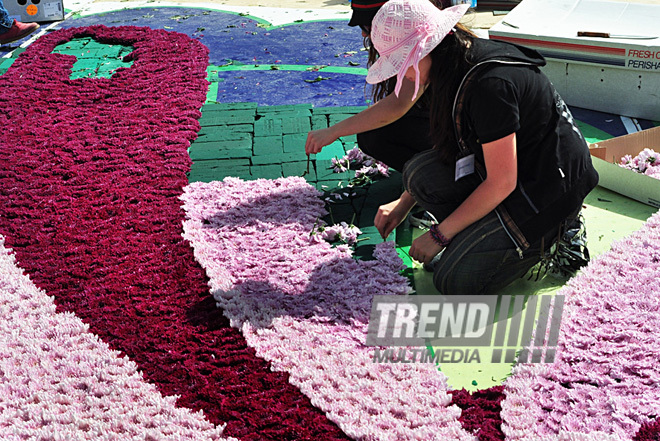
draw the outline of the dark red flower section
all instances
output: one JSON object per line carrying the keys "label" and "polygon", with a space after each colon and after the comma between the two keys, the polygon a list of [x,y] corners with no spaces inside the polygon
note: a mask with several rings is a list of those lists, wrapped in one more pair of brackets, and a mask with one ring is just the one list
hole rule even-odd
{"label": "dark red flower section", "polygon": [[[229,423],[225,433],[245,440],[346,439],[345,435],[289,383],[285,374],[271,372],[268,364],[255,356],[238,331],[230,327],[208,292],[207,278],[181,235],[183,215],[179,199],[191,163],[186,150],[199,128],[198,120],[206,92],[207,48],[185,35],[145,28],[92,26],[52,32],[31,45],[0,79],[0,232],[36,285],[55,297],[59,311],[72,311],[90,325],[90,330],[137,363],[144,375],[166,395],[180,394],[179,405],[202,411],[215,424]],[[75,57],[51,53],[56,46],[77,37],[92,37],[103,43],[133,45],[132,67],[120,69],[109,79],[68,79]]]}
{"label": "dark red flower section", "polygon": [[464,389],[451,391],[453,403],[463,410],[459,419],[464,429],[477,437],[479,441],[495,441],[504,440],[505,436],[501,429],[502,422],[500,414],[502,401],[505,397],[503,390],[504,386],[495,386],[488,389],[478,391],[471,393]]}
{"label": "dark red flower section", "polygon": [[634,441],[660,441],[660,420],[655,420],[655,421],[648,423],[643,424],[640,428],[637,433],[633,438]]}

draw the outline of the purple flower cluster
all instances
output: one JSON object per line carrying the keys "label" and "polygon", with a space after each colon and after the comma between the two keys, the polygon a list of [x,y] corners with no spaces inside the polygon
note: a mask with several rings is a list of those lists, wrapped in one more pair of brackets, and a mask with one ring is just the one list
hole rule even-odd
{"label": "purple flower cluster", "polygon": [[627,169],[658,179],[660,179],[660,154],[649,148],[646,148],[637,155],[638,156],[626,155],[620,159],[619,165]]}
{"label": "purple flower cluster", "polygon": [[355,178],[357,180],[362,180],[366,178],[372,178],[378,176],[389,177],[389,170],[388,166],[381,162],[376,160],[363,152],[357,147],[352,148],[354,149],[349,150],[345,156],[341,158],[333,158],[332,163],[334,171],[338,173],[347,171],[350,169],[356,169]]}
{"label": "purple flower cluster", "polygon": [[660,259],[660,212],[651,217],[641,230],[613,245],[610,251],[593,261],[561,291],[566,297],[556,360],[551,364],[519,364],[505,384],[506,398],[502,405],[503,432],[512,440],[542,439],[569,433],[583,433],[586,440],[631,439],[641,427],[654,421],[660,413],[660,346],[657,341],[660,333],[660,280],[657,276]]}
{"label": "purple flower cluster", "polygon": [[323,225],[317,225],[316,229],[312,232],[312,241],[319,242],[317,241],[324,240],[331,243],[336,242],[344,243],[350,246],[357,243],[358,236],[362,233],[360,229],[354,225],[349,225],[343,221],[338,224],[334,224],[329,226]]}
{"label": "purple flower cluster", "polygon": [[452,404],[445,377],[430,363],[398,364],[373,364],[374,348],[365,345],[373,295],[406,295],[410,290],[407,279],[398,273],[404,266],[392,242],[378,244],[374,253],[377,260],[359,261],[352,259],[347,245],[333,247],[324,241],[310,242],[309,234],[319,216],[323,214],[323,203],[317,191],[301,178],[291,177],[274,180],[242,181],[231,177],[221,182],[189,184],[182,198],[188,217],[184,224],[184,236],[192,243],[197,260],[206,268],[212,292],[233,326],[239,328],[258,355],[271,362],[273,369],[287,372],[291,381],[351,437],[363,440],[473,440],[472,436],[462,428],[458,419],[461,410]]}

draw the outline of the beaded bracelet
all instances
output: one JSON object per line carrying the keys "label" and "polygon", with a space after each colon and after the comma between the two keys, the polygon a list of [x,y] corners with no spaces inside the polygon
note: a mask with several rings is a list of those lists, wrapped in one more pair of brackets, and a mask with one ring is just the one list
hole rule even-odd
{"label": "beaded bracelet", "polygon": [[451,240],[446,237],[440,232],[438,228],[438,224],[432,224],[429,230],[432,238],[436,243],[444,248],[448,246],[450,244]]}

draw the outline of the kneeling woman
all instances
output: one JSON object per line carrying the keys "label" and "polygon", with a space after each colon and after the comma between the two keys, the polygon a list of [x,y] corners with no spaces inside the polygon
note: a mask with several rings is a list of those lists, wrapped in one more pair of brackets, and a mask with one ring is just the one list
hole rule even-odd
{"label": "kneeling woman", "polygon": [[520,46],[477,38],[457,24],[468,7],[463,5],[440,11],[427,0],[389,0],[374,17],[371,40],[381,57],[369,68],[367,81],[373,84],[397,76],[397,94],[404,77],[415,83],[414,98],[422,93],[431,95],[431,135],[435,148],[416,155],[406,163],[403,173],[405,191],[399,199],[380,208],[374,223],[385,238],[406,216],[416,203],[432,213],[440,222],[414,241],[410,250],[411,257],[427,264],[442,251],[434,263],[434,283],[442,294],[485,294],[493,292],[523,275],[540,260],[542,254],[561,233],[562,225],[573,220],[578,213],[585,197],[597,185],[598,175],[592,165],[587,145],[568,108],[545,75],[538,68],[546,63],[537,52]]}

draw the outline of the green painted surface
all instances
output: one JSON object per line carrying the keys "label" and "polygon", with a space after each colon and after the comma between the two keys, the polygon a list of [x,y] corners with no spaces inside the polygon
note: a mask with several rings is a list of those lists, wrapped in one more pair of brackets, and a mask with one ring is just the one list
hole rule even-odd
{"label": "green painted surface", "polygon": [[71,79],[88,78],[110,78],[116,70],[123,67],[127,68],[131,66],[133,62],[124,62],[123,58],[134,50],[129,46],[105,44],[98,42],[91,38],[80,38],[58,45],[52,53],[75,56],[76,60],[72,68]]}
{"label": "green painted surface", "polygon": [[322,151],[316,154],[316,160],[330,160],[333,158],[342,158],[345,154],[344,144],[338,140],[327,146],[322,149]]}
{"label": "green painted surface", "polygon": [[268,155],[273,156],[279,155],[284,153],[283,142],[282,136],[271,136],[255,137],[253,144],[253,155],[256,156]]}
{"label": "green painted surface", "polygon": [[302,132],[290,134],[285,134],[282,136],[283,148],[285,153],[294,153],[302,151],[304,152],[304,148],[307,137],[307,133],[308,129]]}

